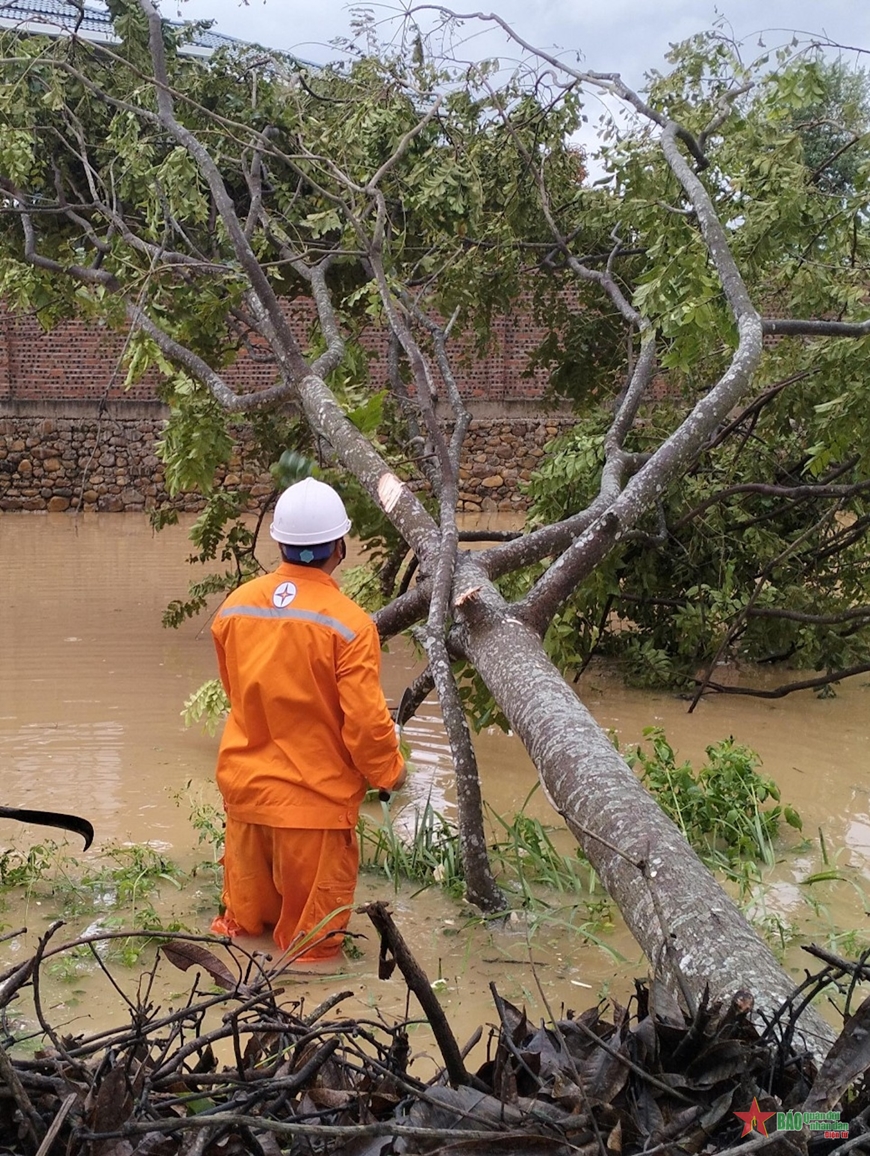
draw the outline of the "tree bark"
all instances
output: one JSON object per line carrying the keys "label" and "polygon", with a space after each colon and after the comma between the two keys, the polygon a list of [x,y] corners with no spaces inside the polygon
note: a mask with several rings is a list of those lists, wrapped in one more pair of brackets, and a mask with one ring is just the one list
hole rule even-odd
{"label": "tree bark", "polygon": [[[671,989],[697,1001],[708,984],[713,998],[730,999],[738,989],[750,990],[762,1015],[772,1014],[795,989],[793,981],[628,766],[573,690],[550,662],[536,634],[510,614],[493,590],[483,589],[456,608],[462,618],[459,641],[530,754],[550,802],[577,839],[649,961]],[[818,1055],[826,1052],[836,1036],[831,1027],[810,1008],[800,1020],[807,1046]]]}

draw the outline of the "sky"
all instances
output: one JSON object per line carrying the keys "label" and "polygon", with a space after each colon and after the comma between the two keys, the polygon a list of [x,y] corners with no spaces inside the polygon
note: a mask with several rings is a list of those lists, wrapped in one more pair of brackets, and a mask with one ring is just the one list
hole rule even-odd
{"label": "sky", "polygon": [[[846,47],[845,59],[870,70],[870,2],[866,0],[495,0],[479,11],[499,14],[528,44],[563,54],[578,67],[604,73],[619,72],[627,86],[642,94],[648,70],[667,71],[665,56],[670,44],[709,28],[722,18],[734,39],[746,44],[744,59],[752,60],[768,48],[790,41],[795,30],[801,40],[819,36]],[[351,35],[351,10],[355,7],[368,8],[377,20],[380,41],[399,43],[403,14],[410,8],[421,27],[436,18],[432,12],[400,0],[350,0],[157,0],[168,19],[214,19],[214,31],[289,52],[306,61],[323,64],[337,57],[334,41]],[[507,70],[521,53],[495,25],[467,20],[459,34],[462,59],[498,58]],[[590,180],[604,179],[596,155],[599,120],[624,117],[615,100],[593,96],[588,91],[585,111],[589,121],[576,133],[576,140],[586,151]],[[452,7],[460,14],[478,11],[473,5]]]}
{"label": "sky", "polygon": [[[737,38],[756,46],[760,34],[768,47],[787,39],[786,30],[822,35],[849,47],[866,50],[868,55],[856,58],[870,68],[870,4],[865,0],[621,0],[496,0],[480,10],[500,14],[528,43],[549,49],[555,47],[581,54],[580,66],[599,72],[619,72],[631,88],[642,89],[644,73],[651,68],[663,68],[668,44],[710,27],[719,14],[729,22]],[[368,7],[379,21],[382,40],[396,36],[403,5],[397,0],[354,5],[342,0],[188,0],[161,0],[162,14],[171,19],[215,19],[215,31],[291,52],[319,64],[335,57],[329,43],[350,33],[350,11],[353,6]],[[511,53],[495,30],[469,38],[464,46],[470,60],[496,55],[506,62]],[[478,9],[457,5],[456,12],[472,12]],[[421,11],[417,18],[422,23],[427,15]]]}

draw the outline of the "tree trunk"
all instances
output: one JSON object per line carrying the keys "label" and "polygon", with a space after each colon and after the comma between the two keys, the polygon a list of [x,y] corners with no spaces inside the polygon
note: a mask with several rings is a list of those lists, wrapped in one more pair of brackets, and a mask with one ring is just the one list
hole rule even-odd
{"label": "tree trunk", "polygon": [[[693,1002],[699,999],[708,984],[713,998],[730,999],[740,988],[751,992],[762,1015],[771,1015],[794,990],[795,984],[625,762],[573,690],[547,658],[537,634],[495,604],[490,592],[481,591],[481,596],[463,601],[462,645],[531,756],[552,805],[562,815],[651,964],[672,991]],[[819,1015],[809,1008],[800,1021],[809,1049],[825,1054],[836,1034]]]}

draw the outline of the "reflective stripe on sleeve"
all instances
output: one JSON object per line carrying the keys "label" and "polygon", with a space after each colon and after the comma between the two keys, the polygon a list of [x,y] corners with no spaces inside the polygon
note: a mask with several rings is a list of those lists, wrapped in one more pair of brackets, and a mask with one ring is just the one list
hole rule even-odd
{"label": "reflective stripe on sleeve", "polygon": [[271,619],[294,619],[314,623],[334,630],[348,642],[355,639],[356,633],[337,619],[316,612],[290,607],[281,609],[273,607],[234,606],[222,608],[219,617],[240,616]]}

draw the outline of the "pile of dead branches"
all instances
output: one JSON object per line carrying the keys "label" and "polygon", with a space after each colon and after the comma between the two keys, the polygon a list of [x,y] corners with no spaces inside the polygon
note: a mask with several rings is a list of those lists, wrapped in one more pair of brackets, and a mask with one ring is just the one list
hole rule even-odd
{"label": "pile of dead branches", "polygon": [[[50,949],[48,932],[35,957],[0,978],[0,1009],[29,986],[46,1045],[31,1058],[17,1058],[10,1040],[0,1051],[0,1152],[5,1156],[274,1156],[317,1152],[359,1156],[411,1153],[496,1152],[507,1156],[758,1151],[774,1154],[870,1151],[870,1090],[863,1074],[870,1065],[870,998],[848,1017],[836,1045],[818,1070],[800,1038],[800,1011],[825,988],[839,989],[848,1008],[858,983],[870,978],[865,959],[851,964],[814,949],[827,966],[805,982],[771,1024],[758,1025],[749,994],[739,993],[727,1006],[706,1002],[684,1009],[654,981],[639,983],[627,1008],[613,1002],[535,1025],[491,986],[496,1012],[483,1065],[469,1072],[465,1060],[482,1031],[460,1049],[428,980],[411,955],[384,904],[364,908],[380,936],[379,973],[386,980],[397,968],[432,1028],[444,1068],[425,1083],[412,1074],[407,1022],[341,1017],[338,1010],[352,992],[339,992],[309,1013],[282,998],[280,976],[249,955],[237,976],[200,940],[181,936],[164,939],[157,956],[197,976],[182,1008],[168,1013],[149,1003],[147,982],[126,1026],[87,1037],[60,1036],[46,1021],[40,999],[40,970],[46,958],[83,943]],[[804,1118],[837,1108],[836,1138],[801,1125]]]}

